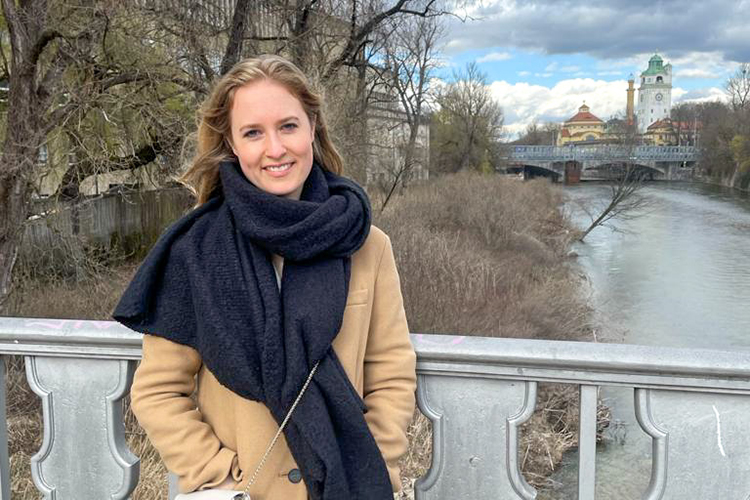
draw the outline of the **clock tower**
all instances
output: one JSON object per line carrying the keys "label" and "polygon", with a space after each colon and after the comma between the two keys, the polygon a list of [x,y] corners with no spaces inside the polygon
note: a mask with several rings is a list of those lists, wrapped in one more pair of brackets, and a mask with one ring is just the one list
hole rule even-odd
{"label": "clock tower", "polygon": [[671,64],[664,64],[663,59],[656,53],[649,61],[648,69],[641,73],[640,85],[638,89],[637,120],[639,133],[645,133],[649,125],[661,119],[670,118],[671,108],[672,68]]}

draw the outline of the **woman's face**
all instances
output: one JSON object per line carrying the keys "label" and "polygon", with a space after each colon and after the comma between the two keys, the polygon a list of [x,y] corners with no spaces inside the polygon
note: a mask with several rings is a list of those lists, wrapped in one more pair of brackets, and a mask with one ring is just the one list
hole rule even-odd
{"label": "woman's face", "polygon": [[230,116],[232,148],[247,179],[260,189],[275,195],[299,199],[304,183],[312,169],[313,155],[314,124],[310,121],[299,100],[282,85],[271,80],[260,80],[236,89]]}

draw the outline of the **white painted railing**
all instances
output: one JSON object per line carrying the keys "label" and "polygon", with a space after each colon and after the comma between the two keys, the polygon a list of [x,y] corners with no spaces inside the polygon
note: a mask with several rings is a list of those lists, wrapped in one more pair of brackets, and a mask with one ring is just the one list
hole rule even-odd
{"label": "white painted railing", "polygon": [[537,146],[516,145],[506,147],[506,157],[513,160],[577,161],[590,160],[635,161],[697,161],[699,157],[699,149],[693,146],[633,146],[611,145],[581,145],[559,146]]}
{"label": "white painted railing", "polygon": [[[413,334],[412,338],[418,354],[418,404],[433,422],[433,467],[415,486],[417,500],[504,499],[535,499],[536,493],[520,474],[518,459],[518,428],[534,411],[537,382],[575,384],[581,389],[578,499],[594,499],[595,470],[596,392],[599,386],[633,387],[638,423],[652,439],[652,477],[643,499],[747,499],[750,485],[750,353],[619,345]],[[46,499],[127,499],[138,482],[138,461],[125,446],[121,399],[126,395],[140,354],[140,336],[112,322],[11,318],[0,319],[0,365],[4,356],[25,356],[28,382],[43,401],[44,437],[40,451],[30,460],[34,483]],[[0,500],[10,500],[7,436],[5,417],[5,380],[0,376]]]}

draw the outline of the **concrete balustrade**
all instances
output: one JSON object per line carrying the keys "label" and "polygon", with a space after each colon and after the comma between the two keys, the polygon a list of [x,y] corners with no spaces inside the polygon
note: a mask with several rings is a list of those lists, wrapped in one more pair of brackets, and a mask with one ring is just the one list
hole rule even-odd
{"label": "concrete balustrade", "polygon": [[[413,334],[412,339],[418,354],[418,405],[433,423],[433,465],[415,486],[417,500],[452,499],[534,499],[537,493],[522,477],[518,457],[519,426],[530,417],[535,407],[538,382],[573,384],[581,389],[578,499],[595,499],[597,389],[601,386],[632,387],[639,426],[652,438],[652,477],[643,499],[747,499],[750,483],[750,353],[619,345]],[[34,483],[46,500],[127,499],[138,483],[138,461],[125,446],[121,399],[127,394],[140,353],[140,336],[113,322],[4,318],[0,320],[0,369],[3,356],[25,356],[28,382],[43,402],[44,436],[40,451],[30,460]],[[10,500],[4,370],[0,379],[0,500]]]}

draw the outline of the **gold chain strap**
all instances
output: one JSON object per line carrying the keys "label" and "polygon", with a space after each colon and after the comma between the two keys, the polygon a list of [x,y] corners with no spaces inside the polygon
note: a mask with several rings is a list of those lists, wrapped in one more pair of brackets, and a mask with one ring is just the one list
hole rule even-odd
{"label": "gold chain strap", "polygon": [[306,381],[285,417],[262,458],[255,470],[246,487],[242,493],[234,497],[235,500],[252,500],[249,491],[250,487],[254,484],[260,471],[262,468],[288,422],[293,412],[297,406],[311,381],[313,376],[317,369],[319,364],[319,360],[313,367]]}

